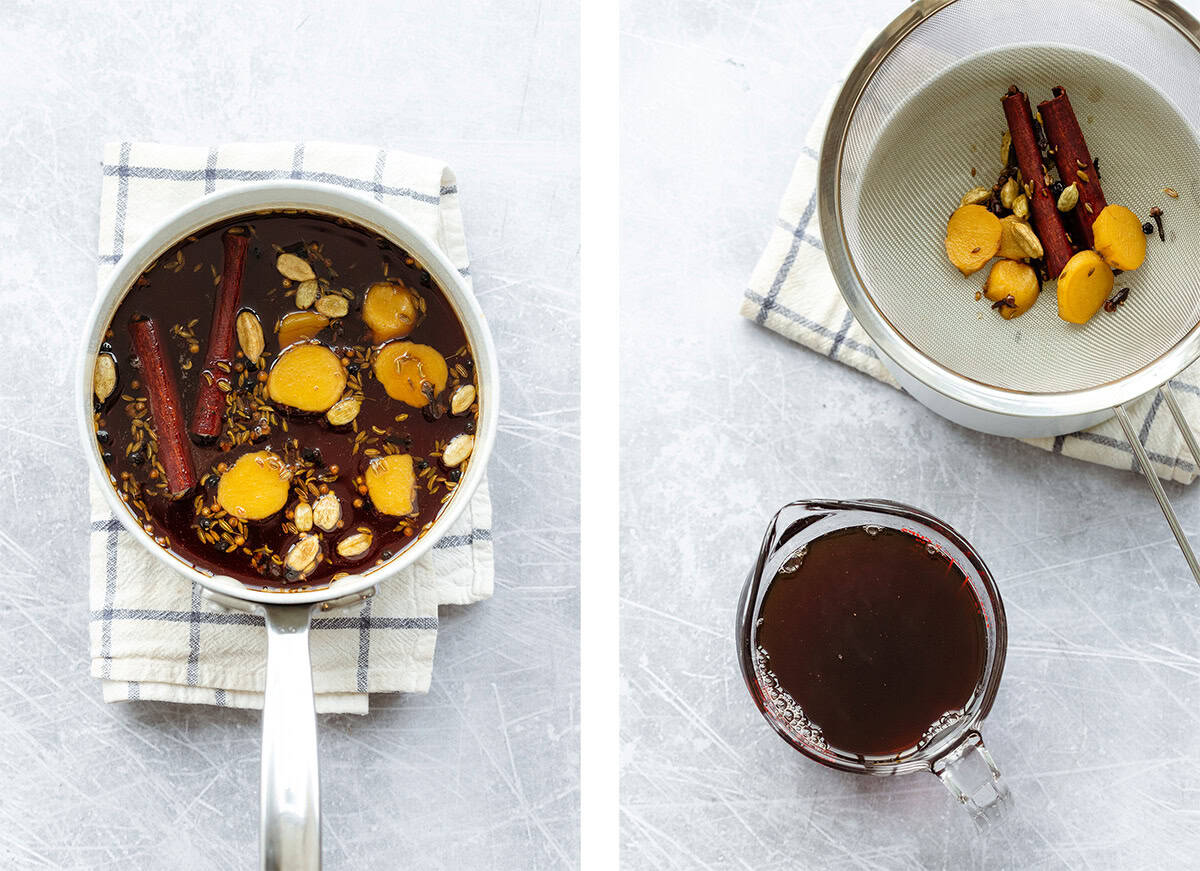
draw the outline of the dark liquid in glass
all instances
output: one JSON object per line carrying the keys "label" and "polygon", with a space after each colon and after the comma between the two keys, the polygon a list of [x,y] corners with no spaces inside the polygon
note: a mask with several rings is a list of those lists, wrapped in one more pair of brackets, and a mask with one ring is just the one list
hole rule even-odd
{"label": "dark liquid in glass", "polygon": [[757,616],[756,675],[770,703],[810,729],[820,744],[854,755],[893,755],[917,746],[935,723],[965,706],[979,683],[986,663],[987,631],[982,609],[964,572],[941,551],[905,531],[876,527],[854,527],[827,534],[810,541],[802,560],[790,559],[770,583]]}

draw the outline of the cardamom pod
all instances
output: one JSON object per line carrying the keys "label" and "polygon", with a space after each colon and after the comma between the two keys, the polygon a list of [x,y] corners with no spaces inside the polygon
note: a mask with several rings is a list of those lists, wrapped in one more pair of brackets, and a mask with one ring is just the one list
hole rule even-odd
{"label": "cardamom pod", "polygon": [[236,335],[241,349],[248,360],[253,363],[257,363],[265,347],[265,342],[261,323],[255,312],[248,310],[243,310],[237,317],[235,324]]}
{"label": "cardamom pod", "polygon": [[1013,203],[1018,194],[1018,186],[1015,178],[1009,178],[1002,186],[1000,192],[1000,201],[1002,206],[1007,209],[1012,209]]}
{"label": "cardamom pod", "polygon": [[1011,230],[1013,237],[1019,246],[1030,259],[1041,259],[1044,255],[1044,249],[1036,234],[1028,224],[1018,222],[1012,225]]}
{"label": "cardamom pod", "polygon": [[961,206],[984,203],[991,198],[992,194],[991,188],[982,186],[978,186],[973,188],[963,195],[960,201]]}
{"label": "cardamom pod", "polygon": [[98,401],[104,403],[114,392],[118,382],[116,364],[113,356],[107,353],[102,353],[97,356],[94,366],[93,381],[93,390]]}
{"label": "cardamom pod", "polygon": [[1030,212],[1029,205],[1029,201],[1027,195],[1021,194],[1014,199],[1011,208],[1014,215],[1022,221],[1028,220]]}
{"label": "cardamom pod", "polygon": [[1075,208],[1078,203],[1079,197],[1079,191],[1076,184],[1072,183],[1063,190],[1058,199],[1057,204],[1058,211],[1063,212],[1069,212]]}
{"label": "cardamom pod", "polygon": [[304,259],[294,254],[288,253],[283,253],[278,256],[276,263],[277,270],[286,278],[296,281],[301,282],[315,278],[315,274],[310,264]]}

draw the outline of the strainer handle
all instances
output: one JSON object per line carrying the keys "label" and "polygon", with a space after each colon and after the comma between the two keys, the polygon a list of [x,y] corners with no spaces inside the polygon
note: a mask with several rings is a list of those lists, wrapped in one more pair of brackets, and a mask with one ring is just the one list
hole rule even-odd
{"label": "strainer handle", "polygon": [[[1200,585],[1200,564],[1156,473],[1150,459],[1135,430],[1125,405],[1113,408],[1141,469],[1170,527],[1196,581]],[[1200,447],[1178,404],[1169,384],[1164,384],[1159,389],[1185,439],[1194,461],[1200,465]]]}

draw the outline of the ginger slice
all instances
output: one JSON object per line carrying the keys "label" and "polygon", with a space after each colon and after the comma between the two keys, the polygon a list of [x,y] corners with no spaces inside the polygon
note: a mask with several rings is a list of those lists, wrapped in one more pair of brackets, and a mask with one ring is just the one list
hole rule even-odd
{"label": "ginger slice", "polygon": [[243,455],[220,477],[217,489],[217,502],[229,514],[241,520],[260,520],[270,517],[282,509],[287,502],[292,474],[291,468],[277,455],[268,451],[259,451]]}
{"label": "ginger slice", "polygon": [[950,262],[965,275],[969,275],[981,268],[996,254],[1000,246],[1002,231],[1000,219],[982,205],[970,204],[955,209],[948,222],[945,248]]}
{"label": "ginger slice", "polygon": [[286,314],[281,318],[276,327],[279,343],[281,349],[297,342],[312,339],[329,324],[329,319],[324,315],[314,311],[296,311]]}
{"label": "ginger slice", "polygon": [[[1007,259],[995,262],[983,287],[986,298],[995,302],[1002,302],[998,309],[1003,318],[1010,319],[1020,316],[1036,302],[1039,291],[1037,275],[1032,267],[1027,264]],[[1012,306],[1005,304],[1001,301],[1013,302]]]}
{"label": "ginger slice", "polygon": [[417,480],[412,456],[405,454],[392,454],[374,458],[368,466],[364,476],[368,494],[374,507],[383,514],[401,517],[417,513]]}
{"label": "ginger slice", "polygon": [[1146,253],[1146,237],[1142,229],[1141,220],[1128,208],[1115,204],[1110,204],[1101,210],[1092,225],[1095,250],[1111,268],[1129,271],[1138,268],[1144,261]]}
{"label": "ginger slice", "polygon": [[393,341],[385,344],[379,349],[374,362],[375,375],[390,396],[415,408],[423,408],[445,389],[448,376],[448,368],[445,360],[437,350],[429,346],[405,341]]}
{"label": "ginger slice", "polygon": [[282,352],[271,367],[266,384],[268,397],[275,402],[302,412],[323,413],[340,400],[347,382],[347,375],[338,356],[325,345],[315,342],[291,345]]}
{"label": "ginger slice", "polygon": [[1069,260],[1059,277],[1057,285],[1058,311],[1060,318],[1074,324],[1083,324],[1101,308],[1112,292],[1114,279],[1111,267],[1093,250],[1084,250],[1077,253]]}
{"label": "ginger slice", "polygon": [[425,311],[425,301],[416,293],[401,283],[379,282],[371,285],[365,296],[362,312],[363,320],[371,330],[376,343],[408,336],[421,320]]}

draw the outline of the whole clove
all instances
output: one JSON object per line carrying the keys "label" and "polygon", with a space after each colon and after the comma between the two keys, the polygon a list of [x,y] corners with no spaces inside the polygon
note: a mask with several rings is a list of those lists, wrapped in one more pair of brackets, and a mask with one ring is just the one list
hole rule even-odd
{"label": "whole clove", "polygon": [[1016,308],[1016,305],[1014,296],[1010,294],[994,303],[991,307],[992,309],[997,310],[1007,307],[1010,308]]}
{"label": "whole clove", "polygon": [[1166,242],[1165,233],[1162,220],[1162,215],[1163,213],[1160,207],[1155,206],[1150,210],[1150,214],[1157,226],[1159,236],[1161,241]]}
{"label": "whole clove", "polygon": [[1103,307],[1105,312],[1110,313],[1114,313],[1118,308],[1124,304],[1128,297],[1130,292],[1130,288],[1126,287],[1121,289],[1111,298],[1105,302]]}

